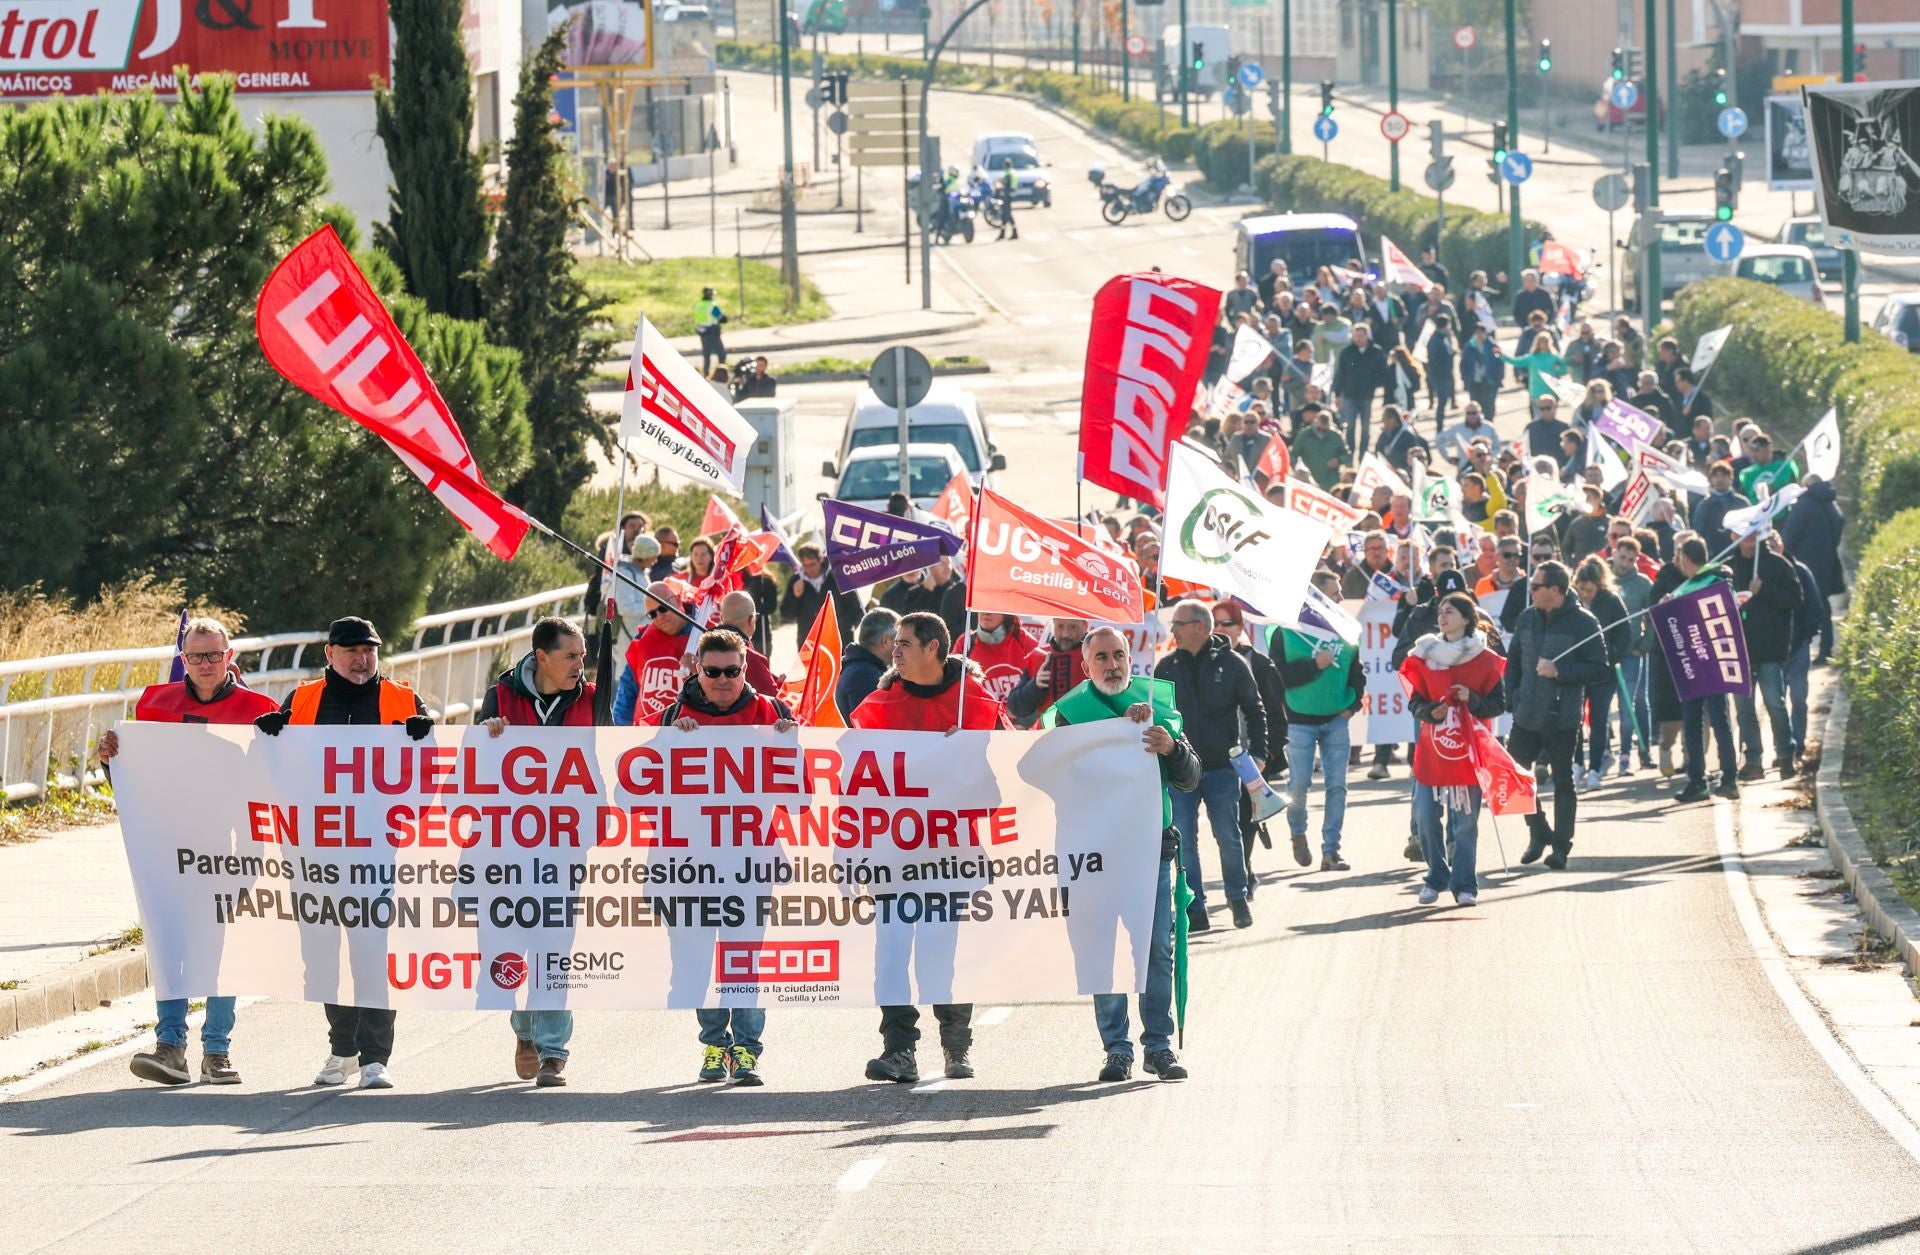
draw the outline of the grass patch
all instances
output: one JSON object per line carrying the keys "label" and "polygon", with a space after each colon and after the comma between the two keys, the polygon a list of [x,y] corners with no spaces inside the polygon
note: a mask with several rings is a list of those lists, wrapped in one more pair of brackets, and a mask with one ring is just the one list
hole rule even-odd
{"label": "grass patch", "polygon": [[75,1057],[92,1053],[106,1048],[110,1043],[97,1039],[91,1039],[79,1046],[74,1053]]}
{"label": "grass patch", "polygon": [[16,990],[22,987],[23,981],[15,980],[0,981],[0,991],[9,991]]}
{"label": "grass patch", "polygon": [[86,957],[92,957],[109,953],[141,944],[144,939],[144,928],[138,925],[125,929],[121,934],[102,945],[89,950]]}
{"label": "grass patch", "polygon": [[115,817],[116,811],[110,790],[53,789],[41,802],[0,808],[0,846],[26,843],[62,830],[108,821]]}
{"label": "grass patch", "polygon": [[816,286],[802,276],[800,303],[790,315],[785,308],[785,293],[777,266],[757,260],[744,261],[744,302],[740,284],[741,272],[732,258],[684,257],[642,262],[628,262],[607,258],[581,259],[578,269],[592,296],[607,303],[602,316],[621,337],[629,336],[643,310],[662,333],[669,336],[693,335],[696,330],[696,304],[704,287],[712,286],[728,319],[727,328],[766,327],[820,321],[833,313]]}
{"label": "grass patch", "polygon": [[[38,586],[0,593],[0,661],[15,661],[49,655],[172,645],[183,608],[220,618],[237,638],[245,627],[238,613],[190,600],[182,584],[140,576],[103,589],[90,603],[80,604],[64,593],[49,594]],[[12,678],[3,701],[15,702],[118,688],[121,674],[118,668],[99,668],[89,685],[80,667],[45,673],[25,673]],[[128,682],[135,686],[165,679],[166,661],[136,667]]]}

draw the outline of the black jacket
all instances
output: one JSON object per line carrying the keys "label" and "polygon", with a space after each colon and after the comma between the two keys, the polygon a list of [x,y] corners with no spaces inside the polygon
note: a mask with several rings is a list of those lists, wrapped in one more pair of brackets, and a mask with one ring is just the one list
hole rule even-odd
{"label": "black jacket", "polygon": [[1760,591],[1748,599],[1742,614],[1749,660],[1754,664],[1786,662],[1792,644],[1794,619],[1803,602],[1801,584],[1791,564],[1759,542],[1751,558],[1737,550],[1729,558],[1731,581],[1736,593],[1746,591],[1757,573],[1761,583]]}
{"label": "black jacket", "polygon": [[[325,684],[314,720],[316,725],[376,725],[380,724],[378,691],[383,678],[378,676],[364,684],[357,684],[340,676],[329,665],[323,673]],[[413,697],[416,714],[427,715],[426,710],[417,693]],[[291,714],[292,698],[291,692],[281,707],[283,712]]]}
{"label": "black jacket", "polygon": [[1625,622],[1627,612],[1625,604],[1617,592],[1601,586],[1589,611],[1605,631],[1604,640],[1607,663],[1611,666],[1618,665],[1630,650],[1633,641],[1635,624]]}
{"label": "black jacket", "polygon": [[841,671],[834,696],[835,703],[844,719],[876,689],[890,663],[856,642],[845,646],[841,659]]}
{"label": "black jacket", "polygon": [[1269,657],[1249,644],[1235,647],[1235,651],[1247,662],[1252,671],[1267,722],[1267,742],[1275,750],[1267,759],[1265,775],[1271,779],[1284,773],[1287,718],[1285,703],[1285,688],[1278,665]]}
{"label": "black jacket", "polygon": [[1372,396],[1387,384],[1387,357],[1377,344],[1370,344],[1363,350],[1351,343],[1342,348],[1337,355],[1332,383],[1332,393],[1336,398],[1349,399],[1362,404],[1371,404]]}
{"label": "black jacket", "polygon": [[1533,312],[1543,312],[1551,322],[1556,311],[1552,294],[1542,287],[1537,287],[1530,291],[1523,289],[1515,293],[1512,308],[1513,319],[1516,325],[1524,328]]}
{"label": "black jacket", "polygon": [[1528,422],[1523,429],[1528,457],[1547,456],[1554,458],[1556,466],[1564,466],[1565,454],[1561,444],[1561,436],[1571,429],[1569,425],[1556,417],[1552,419],[1534,419]]}
{"label": "black jacket", "polygon": [[1183,718],[1186,734],[1199,756],[1203,769],[1230,768],[1229,750],[1237,743],[1252,757],[1268,760],[1267,720],[1252,670],[1222,635],[1212,633],[1198,655],[1175,648],[1155,666],[1154,676],[1174,684],[1176,705]]}
{"label": "black jacket", "polygon": [[1800,500],[1794,504],[1780,523],[1779,530],[1788,555],[1808,566],[1824,597],[1846,590],[1844,569],[1840,559],[1840,541],[1845,519],[1835,501],[1835,491],[1832,484],[1822,481],[1809,484]]}
{"label": "black jacket", "polygon": [[[1598,621],[1569,594],[1560,608],[1549,615],[1530,605],[1521,615],[1510,645],[1505,679],[1507,704],[1516,726],[1538,732],[1570,731],[1580,727],[1585,687],[1610,679],[1606,648]],[[1557,662],[1557,676],[1550,680],[1537,674],[1536,665],[1542,658],[1553,659],[1571,649],[1571,653]]]}
{"label": "black jacket", "polygon": [[1718,559],[1731,543],[1730,532],[1723,523],[1727,513],[1754,505],[1751,499],[1732,489],[1722,494],[1711,494],[1698,502],[1694,508],[1690,522],[1706,543],[1710,557]]}
{"label": "black jacket", "polygon": [[1830,638],[1832,631],[1830,606],[1820,589],[1816,577],[1804,563],[1788,558],[1800,581],[1802,592],[1802,605],[1794,614],[1791,648],[1795,650],[1817,639]]}
{"label": "black jacket", "polygon": [[[796,625],[798,643],[803,647],[815,619],[828,596],[834,597],[836,618],[843,640],[852,639],[856,634],[862,611],[857,593],[838,591],[834,573],[827,570],[820,586],[816,589],[797,573],[790,577],[780,602],[780,614],[783,619]],[[799,596],[794,593],[794,584],[799,585]]]}

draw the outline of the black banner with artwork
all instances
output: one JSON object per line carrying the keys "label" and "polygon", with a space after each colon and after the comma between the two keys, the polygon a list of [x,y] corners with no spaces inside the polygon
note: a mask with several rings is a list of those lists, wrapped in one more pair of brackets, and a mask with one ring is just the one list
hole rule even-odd
{"label": "black banner with artwork", "polygon": [[1920,81],[1812,86],[1803,88],[1806,124],[1816,178],[1816,189],[1828,242],[1838,247],[1920,256]]}

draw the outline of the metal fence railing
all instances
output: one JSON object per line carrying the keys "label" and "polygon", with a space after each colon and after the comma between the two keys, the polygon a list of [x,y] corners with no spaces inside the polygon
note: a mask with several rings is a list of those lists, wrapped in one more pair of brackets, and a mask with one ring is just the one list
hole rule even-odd
{"label": "metal fence railing", "polygon": [[[0,778],[7,803],[39,798],[51,787],[79,787],[100,782],[98,767],[89,761],[98,733],[129,715],[144,686],[164,678],[174,652],[169,645],[148,648],[71,654],[0,662]],[[580,583],[508,602],[424,616],[413,623],[409,648],[382,656],[382,673],[412,686],[441,722],[470,722],[495,675],[528,646],[534,622],[545,614],[577,615],[586,586]],[[325,630],[235,639],[236,662],[250,686],[277,698],[322,670]]]}

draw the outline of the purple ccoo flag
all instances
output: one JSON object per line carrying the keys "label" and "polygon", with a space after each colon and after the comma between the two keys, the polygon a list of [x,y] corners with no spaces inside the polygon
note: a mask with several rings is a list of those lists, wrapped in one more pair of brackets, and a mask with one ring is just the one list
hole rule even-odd
{"label": "purple ccoo flag", "polygon": [[822,502],[827,544],[827,556],[841,591],[858,589],[904,573],[928,567],[941,556],[958,554],[962,541],[947,529],[829,499]]}
{"label": "purple ccoo flag", "polygon": [[1682,701],[1750,690],[1752,679],[1738,601],[1729,583],[1716,579],[1693,591],[1676,596],[1652,609],[1648,614],[1666,657],[1676,690]]}
{"label": "purple ccoo flag", "polygon": [[1609,401],[1600,413],[1593,418],[1592,426],[1605,434],[1624,449],[1631,451],[1637,446],[1658,447],[1658,441],[1665,425],[1655,416],[1616,398]]}

